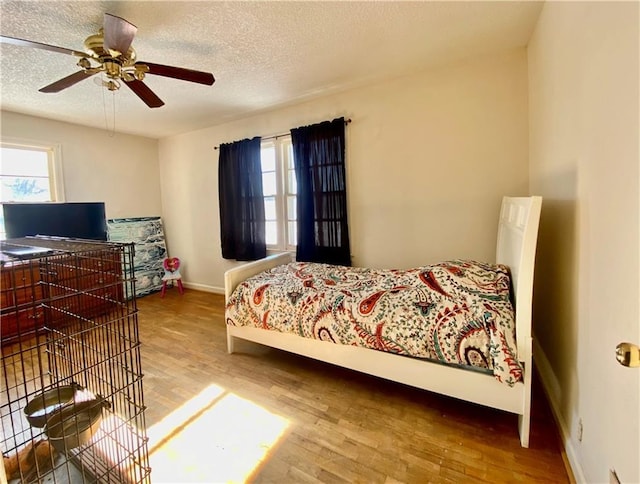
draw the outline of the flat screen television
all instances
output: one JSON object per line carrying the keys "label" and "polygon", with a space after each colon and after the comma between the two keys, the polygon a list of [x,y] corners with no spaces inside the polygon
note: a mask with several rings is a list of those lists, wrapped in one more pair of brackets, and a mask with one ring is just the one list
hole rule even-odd
{"label": "flat screen television", "polygon": [[89,202],[63,203],[50,202],[46,203],[7,203],[3,204],[4,221],[6,238],[18,238],[27,236],[42,235],[97,240],[107,240],[107,226],[104,202]]}

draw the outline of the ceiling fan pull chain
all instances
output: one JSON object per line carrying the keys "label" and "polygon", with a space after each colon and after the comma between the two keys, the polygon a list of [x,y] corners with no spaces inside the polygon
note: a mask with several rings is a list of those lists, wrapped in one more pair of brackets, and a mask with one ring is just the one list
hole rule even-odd
{"label": "ceiling fan pull chain", "polygon": [[112,97],[112,111],[113,117],[112,115],[113,123],[112,130],[109,134],[109,137],[113,138],[115,136],[116,126],[116,91],[112,89],[111,93]]}
{"label": "ceiling fan pull chain", "polygon": [[[107,112],[106,99],[105,95],[106,89],[101,89],[103,102],[103,109],[105,124],[105,129],[107,132],[109,137],[113,138],[115,135],[115,127],[116,123],[115,114],[115,90],[110,90],[112,97],[112,107],[113,121],[113,125],[111,129],[109,127]],[[102,84],[108,82],[103,79]]]}

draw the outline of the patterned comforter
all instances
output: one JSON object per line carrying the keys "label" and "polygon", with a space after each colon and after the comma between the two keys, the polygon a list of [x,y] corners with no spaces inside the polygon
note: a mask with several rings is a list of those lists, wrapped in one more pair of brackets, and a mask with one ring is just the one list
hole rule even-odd
{"label": "patterned comforter", "polygon": [[405,270],[381,270],[296,262],[276,267],[246,280],[237,287],[226,305],[226,322],[230,325],[248,325],[346,345],[354,345],[414,357],[435,360],[443,363],[477,368],[492,372],[496,379],[511,386],[522,378],[522,369],[516,356],[514,311],[510,299],[510,276],[506,266],[459,260]]}

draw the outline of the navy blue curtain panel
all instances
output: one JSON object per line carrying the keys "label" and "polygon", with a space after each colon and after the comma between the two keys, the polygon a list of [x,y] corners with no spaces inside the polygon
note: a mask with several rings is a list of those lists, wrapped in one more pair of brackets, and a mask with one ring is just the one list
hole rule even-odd
{"label": "navy blue curtain panel", "polygon": [[296,259],[300,261],[317,262],[347,266],[351,266],[347,208],[345,164],[345,122],[344,117],[291,130],[297,186],[297,244]]}
{"label": "navy blue curtain panel", "polygon": [[266,256],[264,201],[263,195],[261,161],[260,157],[261,137],[257,137],[231,143],[221,144],[219,148],[219,164],[218,169],[220,224],[222,258],[246,261],[259,259]]}

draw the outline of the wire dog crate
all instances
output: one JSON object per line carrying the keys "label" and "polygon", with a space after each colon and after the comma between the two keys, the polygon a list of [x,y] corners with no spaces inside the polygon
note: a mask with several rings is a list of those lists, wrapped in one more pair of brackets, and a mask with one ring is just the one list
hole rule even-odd
{"label": "wire dog crate", "polygon": [[133,244],[125,244],[42,237],[28,237],[0,242],[0,314],[2,351],[0,404],[1,440],[5,473],[8,481],[69,483],[82,482],[150,482],[150,474],[145,423],[141,363],[133,268]]}

